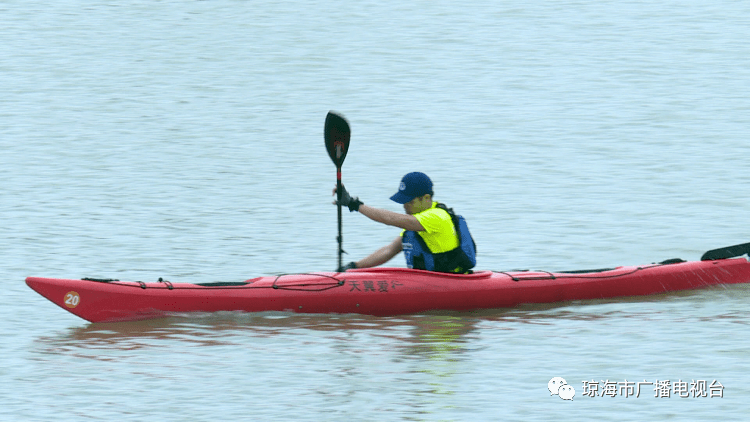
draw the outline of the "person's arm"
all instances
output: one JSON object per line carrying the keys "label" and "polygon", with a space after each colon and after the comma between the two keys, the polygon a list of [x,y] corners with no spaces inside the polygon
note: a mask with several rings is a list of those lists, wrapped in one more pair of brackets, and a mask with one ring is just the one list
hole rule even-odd
{"label": "person's arm", "polygon": [[400,235],[389,244],[379,249],[368,256],[355,263],[357,268],[367,268],[381,265],[387,262],[399,253],[402,249],[402,237]]}
{"label": "person's arm", "polygon": [[359,212],[374,221],[412,231],[424,231],[425,229],[419,221],[412,215],[398,213],[391,211],[377,208],[362,204],[359,208]]}
{"label": "person's arm", "polygon": [[[352,198],[343,186],[341,206],[347,206],[352,212],[357,211],[374,221],[412,231],[425,231],[424,227],[413,215],[396,213],[391,211],[368,206],[363,203],[356,197]],[[335,187],[332,193],[336,194],[337,189]],[[334,200],[333,204],[339,203]]]}

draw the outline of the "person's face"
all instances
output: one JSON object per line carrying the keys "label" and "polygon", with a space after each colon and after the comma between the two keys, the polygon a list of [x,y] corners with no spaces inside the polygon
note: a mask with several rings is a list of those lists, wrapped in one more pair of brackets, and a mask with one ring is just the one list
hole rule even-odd
{"label": "person's face", "polygon": [[404,209],[407,214],[412,215],[423,211],[427,209],[431,206],[431,199],[429,193],[421,197],[417,197],[413,199],[409,202],[404,205]]}

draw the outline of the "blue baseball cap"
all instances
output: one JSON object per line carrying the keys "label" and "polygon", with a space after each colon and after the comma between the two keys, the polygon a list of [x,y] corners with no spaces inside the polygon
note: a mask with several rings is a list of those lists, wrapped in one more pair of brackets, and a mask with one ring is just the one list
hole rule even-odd
{"label": "blue baseball cap", "polygon": [[401,204],[405,204],[417,197],[420,197],[426,194],[433,195],[433,184],[426,174],[419,172],[412,172],[405,175],[402,179],[397,193],[390,197],[391,200]]}

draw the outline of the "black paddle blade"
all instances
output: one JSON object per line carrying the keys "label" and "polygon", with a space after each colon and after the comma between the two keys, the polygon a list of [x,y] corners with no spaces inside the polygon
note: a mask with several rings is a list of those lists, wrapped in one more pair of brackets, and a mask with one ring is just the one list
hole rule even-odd
{"label": "black paddle blade", "polygon": [[325,122],[324,131],[325,144],[329,155],[337,168],[341,167],[346,156],[349,146],[351,133],[349,125],[346,119],[342,116],[332,111],[327,114]]}
{"label": "black paddle blade", "polygon": [[707,251],[701,258],[701,261],[724,259],[728,259],[750,253],[750,243],[744,243],[746,244],[741,244]]}

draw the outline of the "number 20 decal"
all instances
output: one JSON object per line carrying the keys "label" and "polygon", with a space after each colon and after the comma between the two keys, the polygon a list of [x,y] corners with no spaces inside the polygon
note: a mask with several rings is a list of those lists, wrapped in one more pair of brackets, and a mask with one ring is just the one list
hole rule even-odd
{"label": "number 20 decal", "polygon": [[74,308],[79,305],[80,301],[80,297],[78,293],[74,291],[71,291],[66,294],[64,298],[64,304],[69,308]]}

